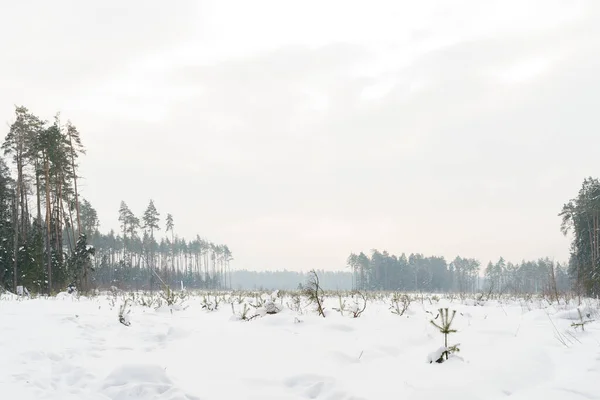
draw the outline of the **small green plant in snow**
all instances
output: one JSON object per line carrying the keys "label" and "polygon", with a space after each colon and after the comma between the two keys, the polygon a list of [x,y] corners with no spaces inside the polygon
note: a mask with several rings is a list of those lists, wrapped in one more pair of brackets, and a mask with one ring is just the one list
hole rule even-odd
{"label": "small green plant in snow", "polygon": [[452,323],[456,314],[456,310],[453,310],[451,316],[449,316],[448,308],[439,308],[440,323],[439,324],[435,322],[435,319],[430,321],[431,324],[440,330],[440,331],[444,336],[444,349],[439,357],[436,361],[437,363],[441,363],[445,360],[448,360],[449,354],[461,351],[458,349],[459,344],[448,346],[448,335],[451,333],[456,333],[457,331],[451,328]]}

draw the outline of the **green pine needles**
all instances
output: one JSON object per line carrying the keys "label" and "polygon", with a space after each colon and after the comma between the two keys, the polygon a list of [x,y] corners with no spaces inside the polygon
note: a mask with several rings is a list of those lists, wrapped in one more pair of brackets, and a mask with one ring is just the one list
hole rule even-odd
{"label": "green pine needles", "polygon": [[431,324],[440,330],[441,333],[444,334],[444,350],[441,354],[439,359],[435,362],[441,363],[445,360],[448,360],[449,354],[460,351],[458,347],[460,344],[456,344],[449,347],[448,344],[448,335],[451,333],[456,333],[457,331],[451,328],[452,323],[456,314],[456,310],[453,310],[450,317],[448,308],[440,308],[438,316],[440,317],[440,322],[438,325],[435,321],[437,317],[433,320],[430,320]]}
{"label": "green pine needles", "polygon": [[570,325],[575,329],[580,328],[583,332],[585,329],[585,324],[595,321],[591,319],[590,320],[590,313],[586,314],[586,319],[584,319],[584,317],[580,309],[578,308],[577,310],[579,315],[580,321],[578,322],[574,322]]}

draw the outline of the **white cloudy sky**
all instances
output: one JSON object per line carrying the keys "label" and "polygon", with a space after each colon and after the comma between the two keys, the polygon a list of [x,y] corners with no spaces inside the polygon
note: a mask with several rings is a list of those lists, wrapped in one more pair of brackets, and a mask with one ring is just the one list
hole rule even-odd
{"label": "white cloudy sky", "polygon": [[105,0],[100,2],[25,0],[2,3],[0,11],[0,121],[10,123],[14,104],[22,104],[48,120],[58,110],[81,130],[89,155],[82,161],[83,193],[99,211],[103,230],[117,227],[117,209],[123,199],[140,215],[151,197],[162,214],[173,213],[178,234],[189,237],[197,233],[233,249],[236,268],[263,269],[343,268],[349,252],[373,249],[442,255],[451,258],[458,254],[488,260],[503,256],[512,261],[543,256],[566,260],[569,241],[560,234],[558,213],[563,203],[575,195],[584,176],[598,175],[600,66],[600,3],[594,0],[358,1],[129,1]]}

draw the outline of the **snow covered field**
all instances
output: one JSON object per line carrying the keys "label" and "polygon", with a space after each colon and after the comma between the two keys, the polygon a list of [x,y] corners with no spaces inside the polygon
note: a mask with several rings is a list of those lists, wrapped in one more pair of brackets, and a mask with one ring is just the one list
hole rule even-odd
{"label": "snow covered field", "polygon": [[[20,300],[5,294],[0,300],[0,399],[207,399],[257,399],[266,400],[307,399],[347,400],[422,399],[470,400],[479,399],[541,399],[545,400],[600,399],[600,305],[597,300],[586,300],[581,309],[597,321],[586,324],[584,332],[570,325],[580,319],[574,301],[569,305],[551,305],[545,300],[502,299],[478,304],[472,299],[426,297],[413,300],[405,316],[391,314],[389,296],[381,294],[369,300],[365,313],[354,319],[348,311],[343,316],[332,308],[339,307],[339,298],[332,296],[325,298],[326,318],[320,317],[307,305],[299,315],[290,296],[274,299],[282,311],[273,315],[263,315],[244,322],[233,316],[231,302],[239,316],[244,305],[258,302],[249,294],[224,294],[217,311],[206,311],[203,295],[189,296],[182,305],[170,307],[143,306],[137,297],[126,317],[132,323],[128,327],[118,321],[119,307],[130,294],[106,294],[90,298],[76,297],[63,293],[56,297]],[[429,322],[441,307],[458,310],[452,327],[459,332],[450,334],[449,344],[460,343],[460,353],[443,364],[428,363],[428,355],[444,344],[444,336]],[[258,310],[250,305],[247,317],[251,316]],[[214,296],[209,296],[205,304],[214,305]]]}

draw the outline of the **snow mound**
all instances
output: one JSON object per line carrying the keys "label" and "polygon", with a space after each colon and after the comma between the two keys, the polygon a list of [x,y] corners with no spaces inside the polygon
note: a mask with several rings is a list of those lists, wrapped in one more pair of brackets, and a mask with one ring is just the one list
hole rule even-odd
{"label": "snow mound", "polygon": [[68,300],[73,301],[75,297],[74,298],[73,294],[66,292],[60,292],[55,296],[56,300],[60,300],[65,301],[65,300],[70,301]]}
{"label": "snow mound", "polygon": [[113,400],[150,399],[163,400],[199,400],[199,398],[194,396],[188,395],[179,390],[167,376],[164,368],[157,365],[124,365],[114,370],[105,380],[101,388],[101,392]]}
{"label": "snow mound", "polygon": [[5,288],[0,287],[0,299],[10,300],[14,300],[18,299],[18,296],[9,291],[4,289]]}
{"label": "snow mound", "polygon": [[448,350],[446,347],[442,346],[435,351],[428,354],[427,358],[427,362],[430,363],[434,363],[438,360],[439,360],[442,355]]}
{"label": "snow mound", "polygon": [[578,310],[582,311],[581,312],[581,316],[583,316],[584,320],[591,317],[593,311],[588,307],[584,307],[582,308],[578,308],[557,312],[555,315],[556,318],[574,321],[579,321],[581,318]]}

